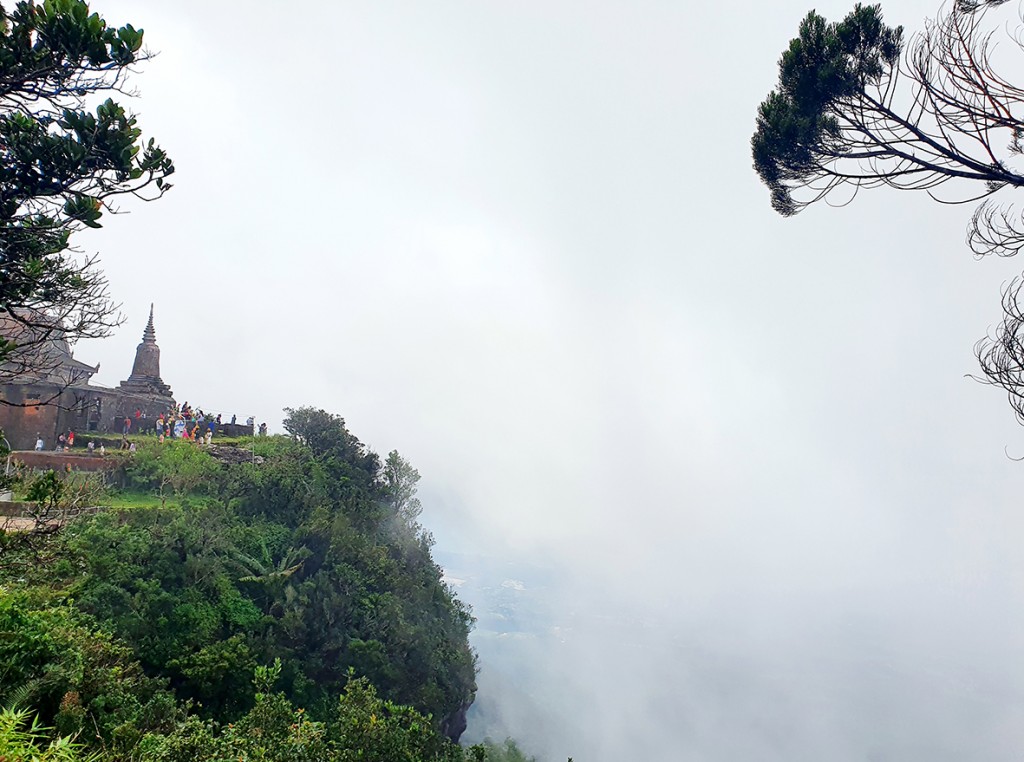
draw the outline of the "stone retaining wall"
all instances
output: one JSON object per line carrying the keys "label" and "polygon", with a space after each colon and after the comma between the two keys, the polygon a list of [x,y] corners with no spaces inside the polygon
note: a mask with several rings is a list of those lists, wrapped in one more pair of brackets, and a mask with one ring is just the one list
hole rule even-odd
{"label": "stone retaining wall", "polygon": [[20,463],[29,469],[62,471],[69,469],[75,471],[97,472],[114,468],[117,464],[114,459],[70,453],[39,451],[16,451],[11,454],[11,464]]}
{"label": "stone retaining wall", "polygon": [[0,503],[0,516],[13,517],[19,517],[29,515],[31,510],[35,507],[35,503],[22,501],[4,501]]}

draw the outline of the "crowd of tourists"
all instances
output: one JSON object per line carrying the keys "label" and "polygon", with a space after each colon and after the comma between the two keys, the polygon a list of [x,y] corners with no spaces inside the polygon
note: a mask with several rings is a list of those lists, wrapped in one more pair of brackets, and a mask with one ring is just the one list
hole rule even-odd
{"label": "crowd of tourists", "polygon": [[[221,414],[207,414],[200,408],[193,409],[187,401],[179,407],[176,403],[173,408],[165,414],[161,413],[155,421],[155,432],[161,442],[168,438],[188,440],[201,444],[209,445],[216,432],[223,422]],[[131,420],[126,417],[124,434],[125,438],[130,431]],[[266,436],[268,426],[264,423],[259,426],[259,435]],[[250,416],[246,423],[255,431],[254,417]],[[235,426],[237,418],[233,413],[229,423]]]}
{"label": "crowd of tourists", "polygon": [[[126,415],[121,424],[121,449],[134,452],[137,446],[127,438],[133,433],[154,433],[162,444],[167,438],[191,441],[199,445],[209,446],[222,421],[222,414],[207,414],[200,408],[193,409],[187,401],[182,405],[175,405],[165,413],[160,413],[153,424],[142,409],[136,409],[134,417]],[[54,451],[66,452],[74,446],[75,432],[70,430],[65,434],[59,434]],[[255,435],[266,436],[268,432],[267,423],[261,423],[257,429],[254,416],[249,416],[246,422]],[[98,451],[100,455],[105,455],[105,446],[101,443],[98,448],[91,439],[86,446],[90,455]],[[34,449],[39,452],[45,449],[44,439],[38,433]],[[230,420],[230,425],[236,425],[237,416],[233,414]]]}

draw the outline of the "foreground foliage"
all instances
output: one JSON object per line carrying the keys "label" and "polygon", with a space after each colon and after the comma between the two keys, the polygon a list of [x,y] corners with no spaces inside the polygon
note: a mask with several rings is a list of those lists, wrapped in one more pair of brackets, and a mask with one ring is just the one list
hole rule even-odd
{"label": "foreground foliage", "polygon": [[4,708],[0,710],[0,759],[9,762],[98,762],[99,755],[84,753],[81,745],[68,737],[51,737],[49,729],[41,726],[36,718],[27,710]]}
{"label": "foreground foliage", "polygon": [[9,707],[32,707],[36,720],[54,726],[59,733],[72,738],[83,734],[100,747],[123,751],[133,748],[147,729],[171,729],[181,713],[173,696],[166,688],[165,682],[147,676],[127,646],[100,627],[95,620],[67,604],[55,602],[54,597],[39,589],[27,592],[0,591],[0,704]]}
{"label": "foreground foliage", "polygon": [[[366,678],[351,678],[331,714],[323,721],[312,720],[302,709],[296,709],[283,693],[272,693],[272,686],[280,673],[280,661],[272,667],[256,669],[255,706],[236,723],[225,726],[193,717],[169,735],[148,737],[143,745],[143,758],[161,762],[188,762],[195,760],[246,759],[323,762],[362,760],[366,762],[455,762],[467,759],[463,751],[436,732],[428,718],[411,708],[380,699]],[[467,758],[484,760],[484,755],[476,750]]]}

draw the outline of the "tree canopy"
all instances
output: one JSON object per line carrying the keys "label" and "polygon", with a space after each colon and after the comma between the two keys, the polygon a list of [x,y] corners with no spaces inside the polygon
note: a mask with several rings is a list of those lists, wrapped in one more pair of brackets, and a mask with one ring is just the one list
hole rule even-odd
{"label": "tree canopy", "polygon": [[421,502],[417,496],[418,489],[417,485],[420,479],[420,473],[394,449],[389,454],[384,464],[382,489],[385,499],[398,518],[410,526],[414,524],[422,509]]}
{"label": "tree canopy", "polygon": [[[1024,150],[1024,90],[1000,75],[993,63],[995,33],[986,16],[1006,0],[958,0],[906,43],[902,28],[885,25],[880,5],[858,5],[840,22],[829,22],[812,10],[779,60],[779,84],[759,107],[752,149],[755,170],[770,190],[773,208],[787,217],[824,198],[845,203],[861,188],[887,187],[925,191],[940,201],[957,203],[985,198],[1005,188],[1024,186],[1024,175],[1011,161]],[[975,254],[1014,254],[1024,246],[1024,221],[1009,208],[989,201],[977,208],[967,238]],[[1015,53],[1024,53],[1024,37],[1007,34]],[[975,181],[968,189],[943,188],[952,181]]]}
{"label": "tree canopy", "polygon": [[[0,344],[0,361],[13,362],[16,370],[31,362],[32,349],[54,338],[69,340],[105,336],[120,321],[95,257],[78,257],[71,245],[71,234],[86,227],[100,227],[104,212],[117,212],[116,199],[128,196],[148,200],[159,197],[171,187],[165,180],[174,172],[173,162],[153,139],[144,140],[136,118],[110,96],[131,95],[126,80],[134,65],[149,58],[143,47],[143,31],[130,25],[110,26],[82,0],[46,0],[40,4],[19,1],[11,12],[0,5],[0,316],[9,328]],[[10,325],[23,327],[12,338]]]}

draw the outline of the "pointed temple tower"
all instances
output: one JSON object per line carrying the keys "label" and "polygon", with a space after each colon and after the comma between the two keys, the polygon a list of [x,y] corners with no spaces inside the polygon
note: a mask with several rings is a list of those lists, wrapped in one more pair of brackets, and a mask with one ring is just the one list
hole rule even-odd
{"label": "pointed temple tower", "polygon": [[128,379],[120,383],[120,389],[125,392],[133,394],[154,395],[171,398],[172,394],[170,387],[164,383],[160,376],[160,351],[156,341],[153,319],[153,306],[152,304],[148,323],[143,334],[142,341],[138,346],[132,372]]}

